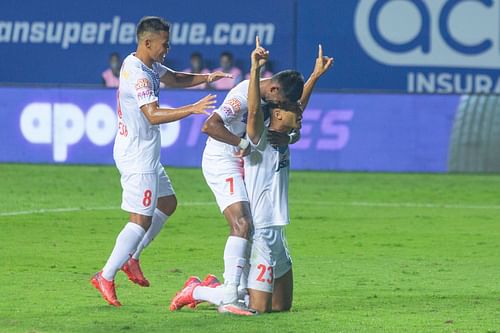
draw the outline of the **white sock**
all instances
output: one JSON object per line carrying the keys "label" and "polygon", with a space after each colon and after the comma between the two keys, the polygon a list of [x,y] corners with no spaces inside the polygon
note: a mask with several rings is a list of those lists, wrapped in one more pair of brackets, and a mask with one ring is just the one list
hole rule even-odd
{"label": "white sock", "polygon": [[216,288],[207,287],[203,286],[199,286],[194,289],[193,293],[193,297],[195,300],[206,301],[218,306],[222,303],[224,294],[224,287],[220,286]]}
{"label": "white sock", "polygon": [[145,230],[140,225],[130,222],[128,222],[117,237],[114,248],[107,262],[102,271],[102,276],[107,280],[112,281],[118,271],[129,258],[129,256],[135,252],[137,246],[144,236]]}
{"label": "white sock", "polygon": [[244,303],[248,308],[249,304],[249,294],[247,293],[244,297],[243,299]]}
{"label": "white sock", "polygon": [[248,240],[240,237],[230,236],[227,241],[224,252],[224,272],[225,290],[223,302],[226,303],[232,303],[237,301],[237,290],[243,270],[247,262],[246,253]]}
{"label": "white sock", "polygon": [[150,227],[137,247],[137,249],[132,256],[135,259],[139,259],[142,252],[149,244],[159,233],[161,231],[169,216],[165,214],[161,211],[159,209],[155,209],[154,214],[152,218],[152,222]]}
{"label": "white sock", "polygon": [[[248,280],[250,265],[248,259],[242,271],[241,277],[240,278],[240,282],[238,288],[238,293],[245,293],[248,285]],[[249,258],[250,257],[251,249],[251,243],[250,240],[247,244],[247,248],[245,254],[245,258]]]}

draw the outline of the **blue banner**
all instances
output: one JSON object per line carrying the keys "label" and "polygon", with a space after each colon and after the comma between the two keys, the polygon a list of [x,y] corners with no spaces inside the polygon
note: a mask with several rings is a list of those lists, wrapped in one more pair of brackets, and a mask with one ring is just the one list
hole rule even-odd
{"label": "blue banner", "polygon": [[3,60],[0,64],[0,78],[1,82],[96,84],[101,84],[101,74],[108,66],[108,58],[111,52],[119,52],[123,58],[136,49],[135,26],[143,16],[155,15],[163,17],[171,23],[170,41],[171,47],[165,64],[179,71],[189,67],[190,53],[197,51],[203,55],[207,66],[212,69],[219,66],[219,54],[224,51],[233,52],[238,67],[246,73],[249,67],[249,54],[254,47],[256,34],[260,36],[263,44],[278,55],[275,70],[292,67],[294,16],[294,1],[278,0],[266,2],[263,11],[263,3],[239,2],[236,6],[234,1],[224,0],[207,2],[202,0],[188,1],[163,1],[143,0],[139,2],[129,1],[101,1],[97,0],[75,1],[1,0],[0,5],[0,50]]}
{"label": "blue banner", "polygon": [[326,54],[334,56],[336,60],[334,71],[320,82],[319,87],[336,89],[359,90],[395,91],[413,93],[470,93],[481,94],[500,93],[500,0],[475,0],[471,1],[455,0],[359,0],[355,1],[298,1],[297,57],[299,69],[307,73],[311,70],[314,58],[317,54],[317,44],[322,42]]}
{"label": "blue banner", "polygon": [[[451,131],[460,98],[454,95],[389,95],[317,93],[313,95],[304,114],[301,140],[292,147],[292,168],[297,169],[323,170],[446,172]],[[103,164],[113,164],[112,150],[116,129],[116,90],[110,89],[0,88],[2,130],[0,134],[0,162]],[[200,167],[206,136],[200,131],[206,116],[199,115],[189,117],[179,122],[162,125],[162,163],[169,166],[190,167]],[[161,105],[175,107],[192,103],[206,95],[207,91],[181,90],[163,90],[160,95]],[[225,94],[219,91],[217,98],[220,104]]]}
{"label": "blue banner", "polygon": [[255,35],[260,35],[263,45],[270,49],[273,72],[288,68],[297,68],[307,77],[313,67],[319,43],[323,43],[325,54],[336,57],[335,68],[319,81],[318,88],[354,91],[386,91],[416,93],[473,94],[500,94],[500,0],[362,0],[352,1],[308,0],[287,0],[239,2],[224,0],[207,2],[203,0],[179,1],[162,1],[144,0],[139,3],[127,1],[72,1],[3,0],[0,4],[0,53],[5,61],[0,62],[0,80],[4,82],[25,83],[101,84],[101,74],[108,66],[108,57],[111,52],[118,52],[124,57],[135,50],[135,25],[143,15],[160,15],[171,21],[171,48],[165,64],[177,70],[188,68],[190,54],[195,51],[202,53],[210,70],[218,67],[220,53],[227,50],[233,53],[238,67],[246,74],[249,67],[249,54],[253,47]]}

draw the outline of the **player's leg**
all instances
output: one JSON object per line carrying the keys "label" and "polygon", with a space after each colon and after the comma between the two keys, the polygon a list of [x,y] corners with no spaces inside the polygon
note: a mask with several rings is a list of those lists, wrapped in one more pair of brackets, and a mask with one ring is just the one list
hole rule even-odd
{"label": "player's leg", "polygon": [[292,308],[293,294],[293,272],[291,268],[284,276],[275,279],[274,287],[273,291],[272,300],[272,311],[277,312],[288,311]]}
{"label": "player's leg", "polygon": [[122,209],[130,213],[129,220],[117,237],[114,247],[111,254],[101,272],[100,272],[93,277],[92,282],[101,293],[108,303],[118,306],[121,305],[116,298],[114,287],[114,279],[116,274],[133,253],[136,251],[138,245],[143,238],[151,223],[157,197],[158,181],[156,174],[122,174],[121,181],[123,190],[122,201]]}
{"label": "player's leg", "polygon": [[272,254],[271,242],[270,241],[273,237],[273,229],[264,228],[255,230],[252,239],[252,245],[249,264],[250,264],[248,279],[249,308],[256,310],[260,313],[271,312],[272,308],[272,298],[274,283],[274,267],[275,263]]}
{"label": "player's leg", "polygon": [[272,245],[273,256],[276,261],[274,271],[275,276],[272,303],[272,310],[277,312],[290,310],[292,306],[293,296],[293,279],[292,262],[287,243],[285,232],[285,227],[274,227],[276,231],[276,238]]}
{"label": "player's leg", "polygon": [[272,293],[248,288],[249,296],[249,303],[248,307],[260,313],[267,313],[272,311]]}
{"label": "player's leg", "polygon": [[[223,303],[235,303],[238,299],[238,288],[243,270],[248,261],[247,250],[249,234],[251,229],[252,222],[250,208],[248,201],[241,201],[229,205],[223,212],[230,229],[230,234],[226,242],[224,250],[224,279],[226,291],[224,298]],[[243,183],[242,178],[240,183]]]}
{"label": "player's leg", "polygon": [[252,222],[248,197],[243,179],[243,169],[238,159],[215,158],[203,154],[202,166],[203,174],[217,201],[218,206],[225,217],[228,223],[230,230],[230,234],[227,240],[224,251],[224,284],[226,293],[224,299],[224,303],[232,303],[237,301],[238,295],[238,287],[243,268],[248,260],[246,252],[247,244]]}
{"label": "player's leg", "polygon": [[156,208],[152,220],[151,226],[148,230],[133,256],[133,258],[138,260],[144,248],[148,246],[159,233],[162,229],[170,216],[172,216],[177,207],[177,201],[173,187],[170,180],[163,167],[160,167],[158,171],[158,198]]}
{"label": "player's leg", "polygon": [[164,169],[161,166],[158,171],[158,198],[156,207],[152,219],[151,225],[140,242],[135,252],[132,256],[122,268],[132,282],[146,287],[150,285],[148,280],[145,277],[140,266],[139,258],[143,250],[152,242],[162,229],[170,216],[174,213],[177,206],[177,201],[174,190],[169,178]]}

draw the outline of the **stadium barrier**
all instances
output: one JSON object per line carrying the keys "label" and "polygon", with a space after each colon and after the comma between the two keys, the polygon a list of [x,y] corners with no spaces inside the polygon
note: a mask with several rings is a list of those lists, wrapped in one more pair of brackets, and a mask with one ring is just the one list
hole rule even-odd
{"label": "stadium barrier", "polygon": [[[462,98],[456,95],[343,94],[321,92],[313,94],[303,118],[301,140],[291,147],[292,157],[292,168],[307,170],[328,170],[398,172],[499,171],[500,167],[494,143],[499,141],[500,125],[498,96]],[[2,87],[0,91],[2,128],[0,132],[0,162],[90,164],[113,164],[112,150],[116,127],[116,90],[110,89]],[[200,130],[206,116],[190,116],[182,121],[161,126],[162,144],[162,163],[168,166],[185,167],[199,167],[206,137]],[[161,94],[161,104],[165,106],[179,106],[191,103],[204,96],[208,92],[193,90],[164,90]],[[226,92],[218,91],[218,104],[224,99]],[[476,110],[471,106],[479,103],[488,107]],[[481,149],[476,152],[477,140],[481,141]],[[467,114],[480,121],[464,119]],[[473,162],[475,167],[465,167]]]}

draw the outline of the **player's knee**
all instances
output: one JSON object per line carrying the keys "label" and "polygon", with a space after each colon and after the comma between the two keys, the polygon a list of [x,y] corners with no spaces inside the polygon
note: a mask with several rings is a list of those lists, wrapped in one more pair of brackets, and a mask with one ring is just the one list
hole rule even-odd
{"label": "player's knee", "polygon": [[235,219],[231,225],[231,232],[233,236],[235,236],[243,238],[248,239],[250,232],[251,224],[251,220],[250,218],[246,216],[242,216],[242,217]]}
{"label": "player's knee", "polygon": [[277,304],[273,304],[272,311],[275,312],[285,312],[290,311],[292,307],[292,303],[290,302],[286,302],[288,303]]}
{"label": "player's knee", "polygon": [[161,211],[165,214],[169,216],[173,215],[177,207],[177,200],[175,195],[171,195],[173,196],[162,197],[158,199],[157,209]]}
{"label": "player's knee", "polygon": [[272,312],[272,308],[271,299],[255,298],[251,299],[253,298],[251,296],[249,307],[250,308],[257,311],[259,313],[268,313]]}

